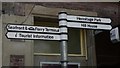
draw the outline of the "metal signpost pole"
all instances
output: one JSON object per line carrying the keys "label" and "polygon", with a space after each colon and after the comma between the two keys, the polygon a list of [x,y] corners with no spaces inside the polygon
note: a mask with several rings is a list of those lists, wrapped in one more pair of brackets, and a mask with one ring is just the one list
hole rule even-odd
{"label": "metal signpost pole", "polygon": [[[59,24],[60,30],[61,38],[64,38],[66,35],[67,37],[67,13],[65,12],[60,12],[59,15]],[[60,43],[61,49],[61,64],[62,68],[67,68],[68,59],[66,58],[68,58],[67,54],[68,56],[67,49],[67,40],[63,39],[61,39]]]}
{"label": "metal signpost pole", "polygon": [[[111,30],[112,28],[111,24],[110,26],[111,20],[112,19],[106,18],[91,17],[75,16],[67,15],[67,13],[65,12],[60,12],[59,15],[59,28],[47,27],[36,26],[22,25],[9,24],[7,25],[7,29],[8,33],[7,31],[6,36],[9,39],[24,39],[33,40],[37,39],[44,40],[60,40],[61,56],[61,62],[62,68],[67,68],[68,66],[68,52],[67,47],[68,47],[67,43],[68,39],[68,31],[67,27],[79,28],[90,29],[94,29],[99,30],[97,29],[102,30],[100,29],[105,30]],[[102,23],[100,24],[95,24],[95,22]],[[47,33],[45,34],[38,34],[40,33],[39,32],[43,33]],[[48,34],[50,33],[57,33],[55,34]],[[56,35],[56,34],[60,34],[61,35]],[[37,31],[38,33],[36,33]],[[73,22],[70,22],[71,21]],[[82,23],[83,22],[85,23]],[[26,33],[27,32],[29,33]]]}

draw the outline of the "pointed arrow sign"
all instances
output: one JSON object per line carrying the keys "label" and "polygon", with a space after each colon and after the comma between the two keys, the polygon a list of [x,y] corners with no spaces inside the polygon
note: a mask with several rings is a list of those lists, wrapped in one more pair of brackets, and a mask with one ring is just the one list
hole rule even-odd
{"label": "pointed arrow sign", "polygon": [[8,24],[7,27],[6,27],[8,31],[17,31],[21,32],[19,31],[24,32],[36,32],[49,33],[60,33],[59,30],[59,28],[51,27],[45,27],[37,26],[23,25],[18,25],[12,24]]}
{"label": "pointed arrow sign", "polygon": [[111,30],[112,29],[111,25],[100,24],[96,24],[86,23],[74,22],[67,22],[67,26],[69,27],[78,28],[90,29],[94,29],[105,30]]}
{"label": "pointed arrow sign", "polygon": [[67,18],[68,21],[77,21],[86,22],[90,22],[103,23],[111,23],[111,19],[109,18],[105,18],[93,17],[84,16],[80,16],[68,15]]}
{"label": "pointed arrow sign", "polygon": [[7,38],[10,39],[22,39],[35,40],[67,40],[67,35],[61,35],[63,36],[59,35],[49,34],[45,34],[33,33],[29,33],[15,32],[8,32],[6,35]]}

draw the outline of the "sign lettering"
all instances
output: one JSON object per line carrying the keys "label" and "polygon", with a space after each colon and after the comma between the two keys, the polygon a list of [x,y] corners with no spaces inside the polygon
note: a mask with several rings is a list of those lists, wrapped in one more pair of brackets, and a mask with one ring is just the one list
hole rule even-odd
{"label": "sign lettering", "polygon": [[107,25],[99,24],[85,23],[75,22],[67,22],[67,26],[69,27],[78,28],[90,29],[94,29],[107,30],[111,30],[112,29],[111,25]]}
{"label": "sign lettering", "polygon": [[33,33],[29,33],[15,32],[9,32],[6,34],[7,38],[12,39],[26,39],[35,40],[35,39],[42,40],[63,40],[61,39],[67,40],[67,36],[66,35],[62,37],[64,37],[63,39],[60,35],[50,34],[45,34]]}
{"label": "sign lettering", "polygon": [[7,30],[10,31],[19,31],[32,32],[38,32],[51,33],[59,33],[59,28],[49,27],[45,27],[37,26],[33,26],[19,25],[12,25],[8,24],[7,26]]}
{"label": "sign lettering", "polygon": [[68,21],[75,21],[86,22],[90,22],[103,23],[111,23],[111,19],[109,18],[104,18],[92,17],[82,16],[78,16],[68,15],[67,18]]}

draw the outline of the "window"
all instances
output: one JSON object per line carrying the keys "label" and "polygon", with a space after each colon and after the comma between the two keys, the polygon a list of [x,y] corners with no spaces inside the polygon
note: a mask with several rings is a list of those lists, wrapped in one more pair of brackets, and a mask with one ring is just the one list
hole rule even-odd
{"label": "window", "polygon": [[[61,68],[61,66],[59,62],[40,62],[40,66],[43,68]],[[75,63],[69,62],[68,64],[68,68],[80,68],[80,63]]]}
{"label": "window", "polygon": [[[86,49],[85,48],[85,40],[84,42],[85,38],[86,34],[85,36],[85,30],[81,29],[68,28],[68,40],[69,38],[68,43],[68,55],[71,56],[85,56]],[[34,55],[60,55],[60,47],[59,43],[60,45],[59,41],[48,41],[38,40],[34,40]],[[53,27],[57,27],[57,28],[59,27],[59,23],[57,22],[59,22],[56,18],[52,18],[48,17],[50,18],[46,17],[48,18],[44,17],[34,17],[34,25],[37,26]]]}

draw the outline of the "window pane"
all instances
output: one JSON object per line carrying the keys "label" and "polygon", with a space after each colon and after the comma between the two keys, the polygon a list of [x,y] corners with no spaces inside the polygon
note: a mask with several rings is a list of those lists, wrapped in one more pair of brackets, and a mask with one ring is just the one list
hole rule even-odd
{"label": "window pane", "polygon": [[35,47],[34,45],[34,49],[35,53],[60,53],[59,42],[60,41],[47,41],[35,40],[34,43]]}
{"label": "window pane", "polygon": [[[60,44],[59,46],[60,42],[58,41],[48,41],[38,40],[34,40],[34,46],[35,44],[34,49],[34,53],[48,53],[57,54],[55,53],[60,54]],[[81,50],[80,41],[80,29],[68,28],[68,38],[69,36],[68,41],[68,53],[71,54],[81,54],[80,48]],[[58,27],[59,24],[57,20],[56,19],[44,18],[35,18],[35,25],[39,26],[43,26],[47,27],[45,26],[50,27]]]}
{"label": "window pane", "polygon": [[81,53],[80,48],[80,29],[69,28],[68,31],[68,38],[69,36],[68,43],[68,53],[71,54],[80,54]]}

